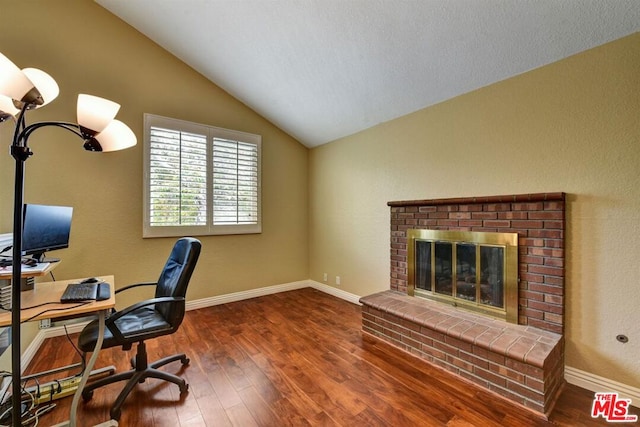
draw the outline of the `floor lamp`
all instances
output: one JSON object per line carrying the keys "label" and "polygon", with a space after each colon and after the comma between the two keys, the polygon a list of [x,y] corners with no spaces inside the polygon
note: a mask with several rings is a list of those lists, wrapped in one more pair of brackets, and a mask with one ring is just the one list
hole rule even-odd
{"label": "floor lamp", "polygon": [[13,228],[12,288],[11,307],[12,385],[12,426],[21,426],[21,351],[20,344],[21,274],[24,178],[24,163],[33,153],[27,144],[32,132],[45,127],[57,127],[69,131],[82,139],[86,150],[98,152],[116,151],[136,145],[136,137],[129,127],[119,121],[114,119],[120,107],[117,103],[98,97],[82,94],[78,95],[77,112],[77,123],[50,121],[34,123],[28,126],[25,117],[28,111],[45,105],[57,97],[59,90],[56,81],[45,72],[32,68],[20,69],[0,52],[0,123],[11,120],[16,123],[10,152],[15,161]]}

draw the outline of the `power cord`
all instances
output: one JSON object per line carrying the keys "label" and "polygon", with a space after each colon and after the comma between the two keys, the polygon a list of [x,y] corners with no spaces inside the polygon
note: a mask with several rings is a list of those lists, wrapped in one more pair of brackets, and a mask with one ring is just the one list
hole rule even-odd
{"label": "power cord", "polygon": [[74,349],[76,353],[80,356],[82,367],[81,371],[77,374],[75,375],[77,376],[81,376],[84,372],[86,368],[86,362],[84,354],[79,349],[70,337],[66,325],[63,325],[65,331],[65,335],[67,339],[71,345]]}
{"label": "power cord", "polygon": [[56,403],[51,403],[46,405],[37,407],[36,409],[30,417],[22,420],[22,426],[36,427],[39,423],[39,417],[44,414],[52,410],[56,407]]}
{"label": "power cord", "polygon": [[[47,312],[56,311],[67,310],[84,306],[85,305],[90,304],[94,301],[86,301],[73,306],[67,305],[64,307],[60,307],[48,309],[42,311],[20,322],[23,323],[28,322]],[[35,308],[46,305],[51,304],[60,304],[60,302],[56,301],[54,302],[48,302],[30,307],[22,308],[23,310],[31,308]]]}

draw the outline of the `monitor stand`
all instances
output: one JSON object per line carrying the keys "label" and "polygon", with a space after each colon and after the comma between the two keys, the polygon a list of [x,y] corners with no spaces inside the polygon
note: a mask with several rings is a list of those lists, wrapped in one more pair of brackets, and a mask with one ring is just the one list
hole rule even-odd
{"label": "monitor stand", "polygon": [[60,262],[60,258],[46,258],[45,256],[45,252],[40,252],[42,253],[35,253],[31,256],[39,263],[53,263]]}

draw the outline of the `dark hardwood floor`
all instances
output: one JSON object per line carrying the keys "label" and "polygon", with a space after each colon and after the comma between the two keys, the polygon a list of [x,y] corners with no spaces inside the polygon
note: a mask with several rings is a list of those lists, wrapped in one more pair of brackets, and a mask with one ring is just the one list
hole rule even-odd
{"label": "dark hardwood floor", "polygon": [[[189,311],[178,333],[147,342],[150,361],[185,349],[192,362],[184,368],[177,362],[162,369],[182,375],[191,384],[188,393],[181,397],[177,386],[151,379],[138,386],[123,406],[120,425],[129,427],[186,426],[444,426],[458,427],[479,426],[584,426],[608,425],[602,418],[595,420],[589,416],[594,393],[567,384],[549,421],[414,358],[401,351],[361,334],[360,307],[309,288],[228,304]],[[47,340],[29,367],[31,373],[79,360],[65,336]],[[123,384],[116,384],[95,391],[92,401],[80,404],[78,416],[81,426],[92,426],[108,419],[110,401],[114,400]],[[113,348],[101,351],[96,367],[114,364],[118,370],[129,369],[129,358],[135,353]],[[71,398],[56,400],[57,409],[42,416],[39,426],[48,426],[67,419]]]}

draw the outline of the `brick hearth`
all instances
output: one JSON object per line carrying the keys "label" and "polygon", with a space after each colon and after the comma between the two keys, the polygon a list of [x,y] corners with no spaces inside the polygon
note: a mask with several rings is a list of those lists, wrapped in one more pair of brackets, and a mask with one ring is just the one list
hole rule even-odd
{"label": "brick hearth", "polygon": [[[564,381],[564,224],[565,212],[564,193],[535,194],[392,202],[387,203],[391,208],[391,290],[361,298],[363,309],[363,331],[391,343],[419,357],[497,393],[502,396],[545,415],[551,411]],[[519,236],[519,308],[518,325],[510,324],[443,304],[407,295],[407,229],[422,229],[501,232],[517,232]]]}

